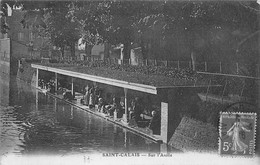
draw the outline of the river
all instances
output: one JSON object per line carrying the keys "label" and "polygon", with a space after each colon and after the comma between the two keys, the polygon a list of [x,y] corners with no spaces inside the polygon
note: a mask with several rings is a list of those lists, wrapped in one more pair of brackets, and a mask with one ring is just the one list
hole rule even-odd
{"label": "river", "polygon": [[160,152],[160,145],[148,139],[144,138],[99,117],[85,111],[72,106],[64,102],[49,95],[46,95],[40,92],[28,84],[17,80],[13,77],[9,78],[7,75],[2,75],[0,81],[0,138],[1,139],[0,146],[0,155],[14,154],[17,155],[55,155],[70,154],[93,153],[116,152]]}

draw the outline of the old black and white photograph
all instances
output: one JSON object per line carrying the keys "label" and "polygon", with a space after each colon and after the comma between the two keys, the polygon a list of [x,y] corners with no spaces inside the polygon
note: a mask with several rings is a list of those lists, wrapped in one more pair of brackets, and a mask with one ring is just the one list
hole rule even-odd
{"label": "old black and white photograph", "polygon": [[255,165],[260,163],[259,117],[260,111],[260,0],[0,0],[0,13],[1,29],[0,36],[0,165],[68,165],[109,164],[142,165],[169,164],[186,165],[195,164],[216,165],[220,164]]}

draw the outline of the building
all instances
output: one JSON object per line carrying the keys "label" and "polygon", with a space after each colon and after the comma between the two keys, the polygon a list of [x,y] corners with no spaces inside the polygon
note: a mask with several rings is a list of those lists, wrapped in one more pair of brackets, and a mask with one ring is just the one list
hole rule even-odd
{"label": "building", "polygon": [[[41,51],[47,39],[42,37],[38,37],[34,31],[32,26],[28,27],[24,27],[21,23],[21,21],[24,15],[25,15],[25,11],[24,11],[17,9],[13,10],[12,16],[7,17],[6,21],[9,26],[10,30],[8,32],[8,37],[9,37],[11,41],[12,57],[17,59],[26,58],[39,58],[41,54]],[[37,23],[38,19],[34,19],[34,23]]]}
{"label": "building", "polygon": [[[19,9],[12,9],[12,14],[5,17],[7,23],[9,27],[7,34],[0,34],[1,44],[1,50],[5,49],[5,57],[8,54],[10,64],[12,66],[10,69],[11,74],[16,74],[18,67],[18,60],[23,59],[21,58],[38,59],[42,56],[47,54],[49,52],[44,49],[47,41],[47,39],[42,37],[38,37],[34,31],[32,26],[28,27],[23,27],[22,23],[21,22],[23,17],[26,13],[26,12]],[[33,22],[35,23],[39,23],[39,19],[34,19]],[[9,49],[7,52],[7,48]]]}

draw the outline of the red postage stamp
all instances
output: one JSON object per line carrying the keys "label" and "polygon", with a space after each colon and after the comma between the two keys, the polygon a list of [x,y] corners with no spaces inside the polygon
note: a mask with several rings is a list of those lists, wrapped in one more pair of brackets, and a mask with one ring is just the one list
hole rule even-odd
{"label": "red postage stamp", "polygon": [[257,114],[255,113],[230,112],[229,112],[221,112],[220,115],[219,136],[220,134],[219,141],[219,152],[221,155],[246,156],[253,156],[255,153],[255,146],[256,126]]}

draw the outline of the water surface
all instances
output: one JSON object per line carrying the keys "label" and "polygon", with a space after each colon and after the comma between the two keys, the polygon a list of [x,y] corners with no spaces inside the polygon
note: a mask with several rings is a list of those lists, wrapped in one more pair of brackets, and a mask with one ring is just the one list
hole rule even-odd
{"label": "water surface", "polygon": [[91,114],[85,111],[72,106],[60,100],[39,92],[28,84],[18,81],[14,78],[3,75],[0,80],[0,137],[0,155],[9,154],[23,155],[48,154],[52,155],[61,154],[99,153],[110,152],[159,152],[160,145],[133,133],[99,117]]}

